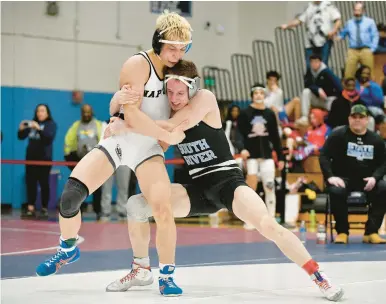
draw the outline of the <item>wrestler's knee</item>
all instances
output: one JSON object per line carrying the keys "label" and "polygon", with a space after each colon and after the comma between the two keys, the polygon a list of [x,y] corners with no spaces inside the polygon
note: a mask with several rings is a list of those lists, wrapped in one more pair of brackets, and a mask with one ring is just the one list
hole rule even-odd
{"label": "wrestler's knee", "polygon": [[277,235],[280,231],[282,227],[277,223],[278,222],[267,213],[265,214],[264,214],[260,220],[259,225],[257,228],[261,234],[265,237],[269,239],[275,239]]}
{"label": "wrestler's knee", "polygon": [[151,208],[147,202],[142,194],[137,194],[139,195],[134,195],[130,197],[126,205],[127,215],[128,221],[144,222],[148,222],[148,218],[152,216],[152,212]]}
{"label": "wrestler's knee", "polygon": [[86,185],[77,179],[70,177],[65,184],[64,189],[62,195],[60,199],[59,208],[60,215],[64,218],[71,218],[76,216],[79,212],[81,205],[86,198],[89,194],[89,191]]}
{"label": "wrestler's knee", "polygon": [[146,198],[151,207],[153,216],[156,221],[157,222],[161,221],[174,220],[171,203],[171,193],[170,184],[160,183],[155,183],[152,187],[151,191],[148,192]]}

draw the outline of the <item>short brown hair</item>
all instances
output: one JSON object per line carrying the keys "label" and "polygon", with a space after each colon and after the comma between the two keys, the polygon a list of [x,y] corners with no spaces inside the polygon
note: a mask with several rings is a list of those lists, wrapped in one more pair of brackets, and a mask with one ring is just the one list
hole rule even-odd
{"label": "short brown hair", "polygon": [[166,67],[165,70],[165,75],[168,74],[180,76],[182,76],[194,79],[195,77],[199,77],[199,76],[196,65],[191,61],[185,60],[180,60],[175,66],[171,67]]}

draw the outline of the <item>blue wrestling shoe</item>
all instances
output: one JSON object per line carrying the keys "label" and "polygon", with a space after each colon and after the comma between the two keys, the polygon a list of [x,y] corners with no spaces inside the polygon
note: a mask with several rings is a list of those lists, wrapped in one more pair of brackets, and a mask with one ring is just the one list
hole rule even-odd
{"label": "blue wrestling shoe", "polygon": [[179,296],[183,293],[182,289],[177,286],[174,282],[173,278],[171,276],[174,272],[175,266],[171,265],[167,265],[160,269],[159,286],[159,288],[161,295],[166,296]]}
{"label": "blue wrestling shoe", "polygon": [[60,241],[60,246],[57,252],[54,256],[37,266],[36,271],[37,276],[47,276],[52,275],[58,272],[60,268],[67,264],[75,263],[80,257],[80,249],[76,246],[69,247],[61,238]]}

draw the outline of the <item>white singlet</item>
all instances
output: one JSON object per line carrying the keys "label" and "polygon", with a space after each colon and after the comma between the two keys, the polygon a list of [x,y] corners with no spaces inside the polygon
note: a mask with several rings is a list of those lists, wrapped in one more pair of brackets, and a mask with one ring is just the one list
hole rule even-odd
{"label": "white singlet", "polygon": [[[114,136],[101,140],[96,147],[104,152],[109,159],[115,170],[121,165],[126,165],[135,172],[136,168],[145,161],[157,155],[164,157],[163,151],[158,143],[157,139],[150,137],[134,133],[125,133],[127,134]],[[153,120],[166,120],[170,118],[171,108],[170,108],[167,96],[164,91],[163,80],[160,79],[148,55],[144,52],[140,52],[138,55],[142,56],[148,61],[150,68],[149,78],[144,87],[144,95],[141,106],[141,110]],[[122,106],[120,112],[124,112]]]}

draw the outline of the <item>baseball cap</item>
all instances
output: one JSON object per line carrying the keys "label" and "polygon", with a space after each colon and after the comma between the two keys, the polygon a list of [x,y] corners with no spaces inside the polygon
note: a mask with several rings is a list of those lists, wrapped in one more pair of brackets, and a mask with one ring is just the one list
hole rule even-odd
{"label": "baseball cap", "polygon": [[363,105],[359,105],[361,104],[357,105],[354,105],[351,109],[350,116],[357,114],[363,115],[364,116],[368,116],[368,112],[367,108]]}

